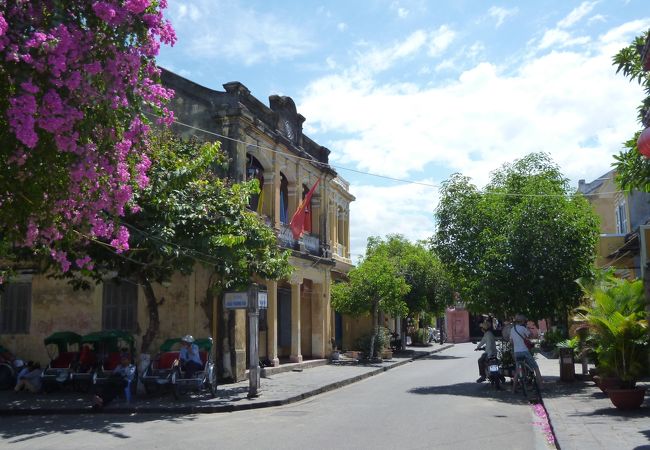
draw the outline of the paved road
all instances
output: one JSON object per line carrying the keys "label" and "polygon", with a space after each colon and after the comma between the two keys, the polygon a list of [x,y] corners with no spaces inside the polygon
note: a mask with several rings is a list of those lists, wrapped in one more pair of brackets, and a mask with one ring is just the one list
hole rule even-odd
{"label": "paved road", "polygon": [[463,344],[349,386],[289,406],[224,414],[189,416],[134,415],[128,416],[95,415],[46,417],[3,417],[0,426],[1,447],[13,449],[36,449],[113,448],[126,445],[130,448],[181,448],[192,449],[213,448],[238,449],[349,449],[382,448],[417,449],[421,448],[468,449],[549,449],[531,406],[520,398],[507,392],[495,392],[487,385],[475,384],[477,353],[473,352],[471,344]]}

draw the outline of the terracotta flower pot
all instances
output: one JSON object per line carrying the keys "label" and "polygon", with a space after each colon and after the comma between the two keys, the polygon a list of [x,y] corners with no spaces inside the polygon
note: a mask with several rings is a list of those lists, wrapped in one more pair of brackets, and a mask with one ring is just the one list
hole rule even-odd
{"label": "terracotta flower pot", "polygon": [[635,409],[640,407],[645,398],[646,388],[622,389],[618,389],[610,388],[607,393],[614,406],[619,409]]}
{"label": "terracotta flower pot", "polygon": [[616,389],[620,387],[623,381],[618,377],[611,377],[595,376],[594,381],[599,388],[600,388],[603,393],[607,393],[611,389]]}

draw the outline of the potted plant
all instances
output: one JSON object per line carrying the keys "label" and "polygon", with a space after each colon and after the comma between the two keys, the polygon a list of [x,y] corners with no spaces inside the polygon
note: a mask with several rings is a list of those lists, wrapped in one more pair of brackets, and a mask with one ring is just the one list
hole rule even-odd
{"label": "potted plant", "polygon": [[591,304],[579,307],[577,318],[588,324],[596,340],[596,352],[599,366],[599,373],[613,375],[619,378],[619,386],[604,386],[605,378],[601,377],[600,384],[601,389],[605,388],[614,405],[619,408],[640,407],[645,395],[645,389],[635,388],[636,381],[643,370],[647,357],[648,336],[643,283],[641,280],[633,281],[619,279],[610,274],[592,286],[589,290]]}
{"label": "potted plant", "polygon": [[335,338],[331,338],[331,342],[330,340],[332,350],[331,353],[331,360],[334,361],[338,361],[340,358],[340,352],[338,351]]}

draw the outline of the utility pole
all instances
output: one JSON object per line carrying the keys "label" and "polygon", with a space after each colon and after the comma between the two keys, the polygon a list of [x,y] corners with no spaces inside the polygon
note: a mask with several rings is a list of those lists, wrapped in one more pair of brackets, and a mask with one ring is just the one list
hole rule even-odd
{"label": "utility pole", "polygon": [[259,301],[258,297],[259,289],[258,284],[252,283],[248,291],[248,310],[250,341],[249,352],[249,389],[248,398],[254,398],[259,396],[260,378],[259,355]]}

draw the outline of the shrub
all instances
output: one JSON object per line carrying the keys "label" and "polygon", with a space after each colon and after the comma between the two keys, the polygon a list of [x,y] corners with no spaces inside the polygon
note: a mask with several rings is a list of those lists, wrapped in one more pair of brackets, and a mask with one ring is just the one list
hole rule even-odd
{"label": "shrub", "polygon": [[[375,356],[380,354],[384,350],[389,347],[390,343],[390,337],[391,333],[389,329],[384,327],[380,327],[375,341]],[[369,355],[370,351],[370,345],[372,336],[372,332],[360,336],[356,342],[356,347],[366,355]]]}
{"label": "shrub", "polygon": [[565,340],[564,334],[562,330],[556,329],[558,330],[550,330],[544,333],[543,339],[540,345],[543,351],[551,351],[555,349],[559,343]]}
{"label": "shrub", "polygon": [[429,337],[429,333],[427,329],[425,328],[420,328],[409,334],[414,344],[427,344],[428,342]]}

